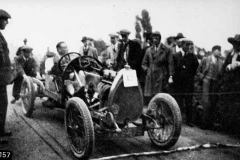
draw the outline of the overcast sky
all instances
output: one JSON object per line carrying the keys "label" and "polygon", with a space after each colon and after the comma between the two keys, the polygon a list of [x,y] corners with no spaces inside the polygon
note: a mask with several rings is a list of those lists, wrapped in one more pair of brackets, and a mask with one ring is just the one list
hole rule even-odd
{"label": "overcast sky", "polygon": [[[65,41],[69,47],[69,51],[79,51],[80,46],[82,45],[80,40],[84,36],[89,36],[95,39],[102,39],[109,43],[108,33],[115,32],[125,28],[132,32],[129,38],[134,38],[135,34],[134,24],[136,15],[141,15],[142,8],[148,10],[151,18],[151,23],[153,27],[153,31],[157,30],[161,32],[164,42],[166,37],[174,35],[181,31],[187,37],[193,40],[196,45],[210,50],[216,44],[221,45],[223,49],[230,49],[231,45],[227,41],[227,37],[233,37],[236,33],[240,34],[240,0],[121,0],[34,0],[1,0],[0,8],[4,9],[10,13],[12,17],[9,21],[8,25],[4,31],[2,31],[7,41],[17,47],[23,45],[23,39],[28,38],[28,45],[34,48],[33,53],[37,55],[44,55],[49,47],[51,51],[56,52],[56,44],[60,41]],[[11,55],[15,55],[15,51],[11,49]]]}

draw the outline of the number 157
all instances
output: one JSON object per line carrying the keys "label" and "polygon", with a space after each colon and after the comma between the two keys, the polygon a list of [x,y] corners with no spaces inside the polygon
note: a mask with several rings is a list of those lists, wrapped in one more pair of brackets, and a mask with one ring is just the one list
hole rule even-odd
{"label": "number 157", "polygon": [[0,158],[8,158],[10,156],[10,152],[0,152]]}

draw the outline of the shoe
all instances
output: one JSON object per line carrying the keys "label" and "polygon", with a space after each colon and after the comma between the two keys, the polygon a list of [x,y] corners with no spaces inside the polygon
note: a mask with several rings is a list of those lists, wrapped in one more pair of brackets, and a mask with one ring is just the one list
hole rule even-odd
{"label": "shoe", "polygon": [[191,122],[186,122],[186,126],[187,125],[190,127],[194,127],[194,124]]}
{"label": "shoe", "polygon": [[12,136],[12,132],[0,132],[0,137],[7,137]]}
{"label": "shoe", "polygon": [[0,139],[0,145],[8,144],[8,141],[4,139]]}

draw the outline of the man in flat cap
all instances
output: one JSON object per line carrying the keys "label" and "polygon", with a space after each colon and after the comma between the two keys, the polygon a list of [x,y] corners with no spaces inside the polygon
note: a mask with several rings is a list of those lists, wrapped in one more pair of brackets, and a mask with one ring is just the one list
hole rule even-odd
{"label": "man in flat cap", "polygon": [[214,109],[216,102],[216,93],[215,95],[217,80],[218,78],[222,69],[223,61],[220,59],[221,55],[221,46],[217,45],[216,45],[212,47],[212,53],[210,56],[206,57],[203,58],[198,68],[198,75],[200,82],[201,80],[202,88],[202,99],[203,111],[203,115],[201,127],[203,129],[207,129],[213,126],[213,120]]}
{"label": "man in flat cap", "polygon": [[111,68],[115,70],[116,68],[116,61],[118,49],[119,42],[118,41],[118,35],[115,33],[111,33],[110,35],[109,33],[110,39],[111,44],[108,47],[105,53],[103,53],[105,54],[100,56],[104,57],[105,62],[107,66],[107,67]]}
{"label": "man in flat cap", "polygon": [[23,79],[23,75],[26,74],[26,75],[31,77],[35,77],[40,74],[39,73],[38,70],[39,68],[35,59],[32,56],[31,57],[33,48],[30,47],[26,45],[25,45],[21,47],[22,53],[22,54],[18,56],[14,59],[16,64],[16,68],[18,71],[18,75],[14,80],[14,82],[12,94],[14,98],[11,102],[11,103],[15,103],[20,97],[21,86]]}
{"label": "man in flat cap", "polygon": [[85,36],[84,36],[81,41],[83,44],[83,45],[80,49],[79,53],[82,55],[87,56],[91,56],[97,59],[98,59],[98,54],[96,48],[94,48],[90,46],[89,46],[88,42],[88,38]]}
{"label": "man in flat cap", "polygon": [[131,32],[125,29],[124,29],[119,32],[118,32],[121,36],[122,38],[119,44],[119,49],[117,53],[117,57],[116,61],[117,63],[116,70],[119,70],[123,68],[127,63],[132,69],[136,70],[138,78],[139,78],[141,70],[141,53],[142,55],[141,49],[141,45],[137,42],[129,39],[128,37],[130,33]]}
{"label": "man in flat cap", "polygon": [[155,95],[158,93],[164,92],[168,92],[167,87],[168,83],[173,83],[173,81],[172,77],[174,73],[174,69],[173,60],[172,54],[169,48],[168,48],[162,43],[161,42],[161,36],[160,32],[157,31],[152,33],[152,46],[147,49],[144,57],[142,63],[142,67],[146,75],[145,83],[144,94],[146,98],[150,99]]}
{"label": "man in flat cap", "polygon": [[[179,105],[182,112],[183,114],[183,106],[187,107],[186,108],[186,124],[192,127],[193,127],[192,112],[192,106],[194,87],[194,77],[195,77],[198,66],[198,61],[197,57],[194,53],[194,46],[192,41],[188,39],[184,38],[182,38],[181,40],[180,38],[181,46],[181,50],[175,54],[173,54],[174,66],[175,73],[173,78],[174,86],[174,90],[176,94],[175,97]],[[183,103],[184,101],[185,105]]]}
{"label": "man in flat cap", "polygon": [[[10,132],[6,132],[5,128],[5,124],[7,111],[8,102],[7,93],[7,86],[11,81],[11,75],[10,77],[11,71],[11,64],[9,56],[9,52],[8,45],[6,41],[1,32],[0,33],[0,78],[1,82],[0,80],[0,144],[4,144],[8,141],[1,139],[1,137],[7,136],[11,136],[13,134]],[[8,23],[8,19],[11,18],[10,14],[9,14],[4,10],[0,9],[0,30],[4,30],[5,28]]]}

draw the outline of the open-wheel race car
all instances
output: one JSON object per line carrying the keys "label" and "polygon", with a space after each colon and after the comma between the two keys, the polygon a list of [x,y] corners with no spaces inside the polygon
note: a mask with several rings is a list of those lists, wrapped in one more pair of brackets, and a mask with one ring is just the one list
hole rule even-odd
{"label": "open-wheel race car", "polygon": [[[127,66],[118,72],[104,68],[102,64],[98,60],[88,56],[81,56],[77,53],[73,52],[65,55],[58,61],[58,69],[61,70],[61,76],[54,76],[53,81],[57,91],[52,91],[46,88],[43,82],[31,77],[25,77],[22,85],[21,94],[21,98],[23,111],[26,116],[30,117],[34,108],[34,101],[36,97],[48,97],[61,104],[57,106],[65,110],[65,125],[69,140],[71,150],[76,158],[81,159],[88,159],[93,152],[96,135],[101,135],[101,138],[124,137],[143,136],[146,130],[151,141],[161,149],[166,149],[173,146],[177,141],[180,135],[182,122],[180,110],[177,103],[173,97],[165,93],[160,93],[154,96],[150,101],[147,107],[144,107],[143,100],[143,95],[141,87],[137,79],[136,71]],[[62,63],[67,57],[68,63]]]}

